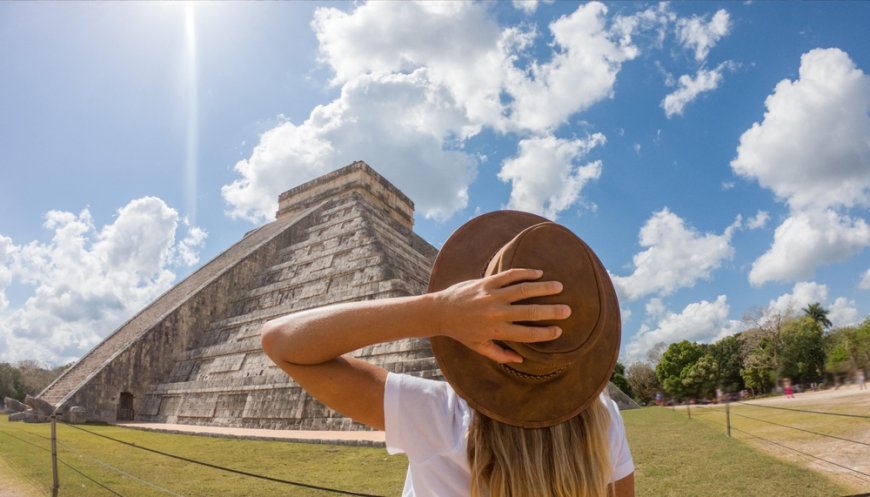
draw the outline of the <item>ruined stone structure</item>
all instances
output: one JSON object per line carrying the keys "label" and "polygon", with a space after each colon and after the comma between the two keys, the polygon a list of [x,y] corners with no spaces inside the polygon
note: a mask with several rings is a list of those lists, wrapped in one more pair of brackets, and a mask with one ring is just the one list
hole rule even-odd
{"label": "ruined stone structure", "polygon": [[[284,429],[356,429],[360,427],[313,400],[268,359],[260,348],[259,328],[265,321],[283,314],[339,302],[418,294],[424,292],[436,250],[413,232],[413,202],[363,162],[357,162],[279,195],[278,219],[255,230],[153,302],[93,349],[40,394],[40,398],[71,414],[73,406],[84,406],[89,420],[114,421],[127,420]],[[396,343],[372,346],[357,352],[358,356],[391,370],[429,377],[440,376],[426,340],[405,340]]]}

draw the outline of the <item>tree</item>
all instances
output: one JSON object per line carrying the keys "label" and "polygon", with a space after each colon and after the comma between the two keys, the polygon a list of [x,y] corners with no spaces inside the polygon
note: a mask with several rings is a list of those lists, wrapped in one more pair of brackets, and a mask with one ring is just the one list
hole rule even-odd
{"label": "tree", "polygon": [[641,404],[647,404],[654,400],[657,393],[661,390],[661,386],[656,374],[655,369],[649,363],[643,362],[635,362],[628,367],[626,373],[626,378],[634,395],[634,399]]}
{"label": "tree", "polygon": [[25,390],[22,384],[20,371],[15,367],[7,363],[0,363],[0,398],[10,397],[23,402],[25,395]]}
{"label": "tree", "polygon": [[740,373],[743,366],[743,356],[741,352],[741,344],[739,335],[730,335],[716,342],[709,347],[709,353],[716,362],[718,376],[716,382],[717,386],[726,392],[736,392],[744,389],[744,381]]}
{"label": "tree", "polygon": [[696,398],[712,398],[714,396],[719,374],[717,363],[711,354],[707,353],[700,357],[697,361],[683,369],[681,376],[684,392],[690,396]]}
{"label": "tree", "polygon": [[781,337],[782,349],[779,371],[779,378],[789,378],[795,383],[807,383],[821,380],[825,362],[825,354],[823,344],[823,333],[820,323],[807,316],[789,322],[780,333]]}
{"label": "tree", "polygon": [[693,394],[691,385],[684,385],[683,381],[689,373],[689,368],[705,354],[705,346],[684,340],[683,341],[671,344],[662,356],[656,368],[656,375],[665,391],[678,398],[685,398]]}
{"label": "tree", "polygon": [[829,310],[823,308],[820,303],[815,302],[802,309],[806,317],[808,317],[823,329],[828,329],[832,327],[832,322],[828,319]]}
{"label": "tree", "polygon": [[616,386],[624,393],[630,397],[633,397],[632,390],[630,385],[627,380],[625,376],[625,366],[618,361],[611,376],[610,381]]}
{"label": "tree", "polygon": [[744,382],[745,386],[755,394],[769,392],[776,383],[779,367],[780,343],[778,329],[752,328],[741,333],[739,338],[741,347],[742,363],[740,375]]}
{"label": "tree", "polygon": [[824,347],[826,354],[825,370],[830,373],[836,374],[840,373],[853,374],[859,369],[865,369],[870,368],[870,316],[861,325],[854,327],[845,327],[833,330],[824,337]]}

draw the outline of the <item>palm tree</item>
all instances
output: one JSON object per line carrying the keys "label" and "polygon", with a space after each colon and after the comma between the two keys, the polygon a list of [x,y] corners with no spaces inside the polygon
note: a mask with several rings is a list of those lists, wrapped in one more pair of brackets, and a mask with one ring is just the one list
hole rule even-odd
{"label": "palm tree", "polygon": [[820,303],[815,302],[802,309],[806,316],[812,319],[816,323],[824,329],[832,328],[832,323],[828,318],[829,310],[823,308]]}

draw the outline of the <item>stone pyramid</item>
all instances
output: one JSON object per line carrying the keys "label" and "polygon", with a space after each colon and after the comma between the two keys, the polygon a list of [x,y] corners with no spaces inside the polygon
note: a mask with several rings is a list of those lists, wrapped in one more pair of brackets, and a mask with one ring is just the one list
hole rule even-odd
{"label": "stone pyramid", "polygon": [[[73,406],[85,407],[87,419],[111,422],[127,420],[283,429],[359,429],[358,425],[325,407],[305,393],[261,352],[259,329],[264,322],[279,315],[333,303],[424,293],[436,250],[413,232],[413,202],[363,162],[357,162],[281,194],[276,220],[248,233],[244,238],[172,288],[114,332],[42,392],[39,397],[68,413]],[[440,377],[427,340],[409,340],[365,348],[356,354],[393,371],[429,377]]]}

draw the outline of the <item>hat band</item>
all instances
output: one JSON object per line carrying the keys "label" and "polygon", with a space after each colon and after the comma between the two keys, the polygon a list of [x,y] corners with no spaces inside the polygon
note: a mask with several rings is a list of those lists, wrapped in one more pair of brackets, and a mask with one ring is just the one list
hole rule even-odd
{"label": "hat band", "polygon": [[562,375],[568,368],[568,366],[563,367],[551,372],[543,374],[533,374],[520,371],[504,363],[500,363],[499,365],[503,370],[512,375],[529,382],[544,382]]}

